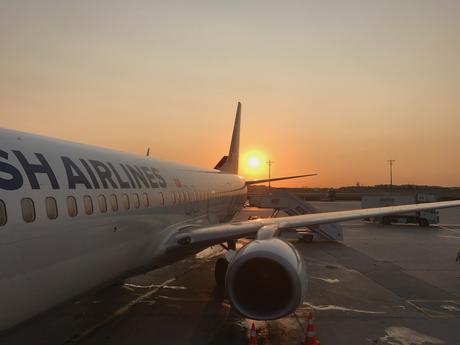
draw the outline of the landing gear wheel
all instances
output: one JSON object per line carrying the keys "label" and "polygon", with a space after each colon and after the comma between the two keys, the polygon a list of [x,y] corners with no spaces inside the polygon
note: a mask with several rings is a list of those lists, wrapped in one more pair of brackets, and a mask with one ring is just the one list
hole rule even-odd
{"label": "landing gear wheel", "polygon": [[222,287],[224,286],[225,282],[225,278],[228,266],[228,261],[224,258],[220,258],[216,261],[215,268],[215,279],[217,286]]}

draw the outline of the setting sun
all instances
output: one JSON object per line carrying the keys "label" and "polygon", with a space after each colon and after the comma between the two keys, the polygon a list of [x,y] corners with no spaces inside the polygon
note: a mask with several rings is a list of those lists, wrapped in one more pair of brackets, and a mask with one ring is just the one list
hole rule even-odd
{"label": "setting sun", "polygon": [[249,158],[248,163],[249,167],[253,168],[257,168],[259,167],[261,163],[260,160],[257,156],[253,156]]}
{"label": "setting sun", "polygon": [[264,177],[267,173],[267,167],[265,163],[268,159],[266,154],[262,150],[253,149],[242,153],[241,156],[241,169],[240,173],[247,178],[260,178]]}

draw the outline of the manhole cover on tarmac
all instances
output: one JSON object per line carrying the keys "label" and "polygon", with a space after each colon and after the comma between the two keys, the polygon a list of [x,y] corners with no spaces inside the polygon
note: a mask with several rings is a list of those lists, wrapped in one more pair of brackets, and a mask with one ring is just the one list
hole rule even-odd
{"label": "manhole cover on tarmac", "polygon": [[460,317],[460,301],[454,300],[408,300],[407,302],[411,305],[418,310],[422,312],[426,315],[433,318],[459,317]]}

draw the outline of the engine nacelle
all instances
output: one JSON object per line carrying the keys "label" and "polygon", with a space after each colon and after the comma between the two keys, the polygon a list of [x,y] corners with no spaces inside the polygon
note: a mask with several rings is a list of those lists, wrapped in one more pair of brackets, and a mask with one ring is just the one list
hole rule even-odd
{"label": "engine nacelle", "polygon": [[238,251],[228,267],[225,284],[228,297],[233,307],[246,317],[257,320],[269,320],[281,318],[295,311],[303,301],[307,288],[307,278],[305,265],[303,259],[295,248],[289,243],[277,238],[262,240],[256,240],[251,242]]}

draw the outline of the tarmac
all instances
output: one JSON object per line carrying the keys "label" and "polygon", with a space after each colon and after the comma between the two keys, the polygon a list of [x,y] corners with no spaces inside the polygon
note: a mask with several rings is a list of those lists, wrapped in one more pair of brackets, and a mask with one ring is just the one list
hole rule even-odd
{"label": "tarmac", "polygon": [[[440,210],[441,225],[425,228],[412,225],[398,225],[386,226],[359,221],[343,223],[344,241],[339,243],[293,241],[308,265],[309,290],[303,305],[293,314],[275,321],[256,321],[258,344],[300,344],[303,339],[308,310],[313,309],[317,336],[323,345],[357,345],[362,344],[395,345],[460,344],[460,265],[454,260],[460,244],[460,209]],[[249,330],[252,322],[233,311],[223,292],[215,287],[213,270],[216,258],[223,255],[223,248],[215,246],[188,259],[85,295],[15,328],[0,337],[0,345],[32,344],[37,345],[92,344],[136,345],[247,344]],[[325,211],[359,208],[359,202],[314,202],[314,206]],[[245,220],[251,215],[267,215],[271,212],[245,208],[236,218]]]}

